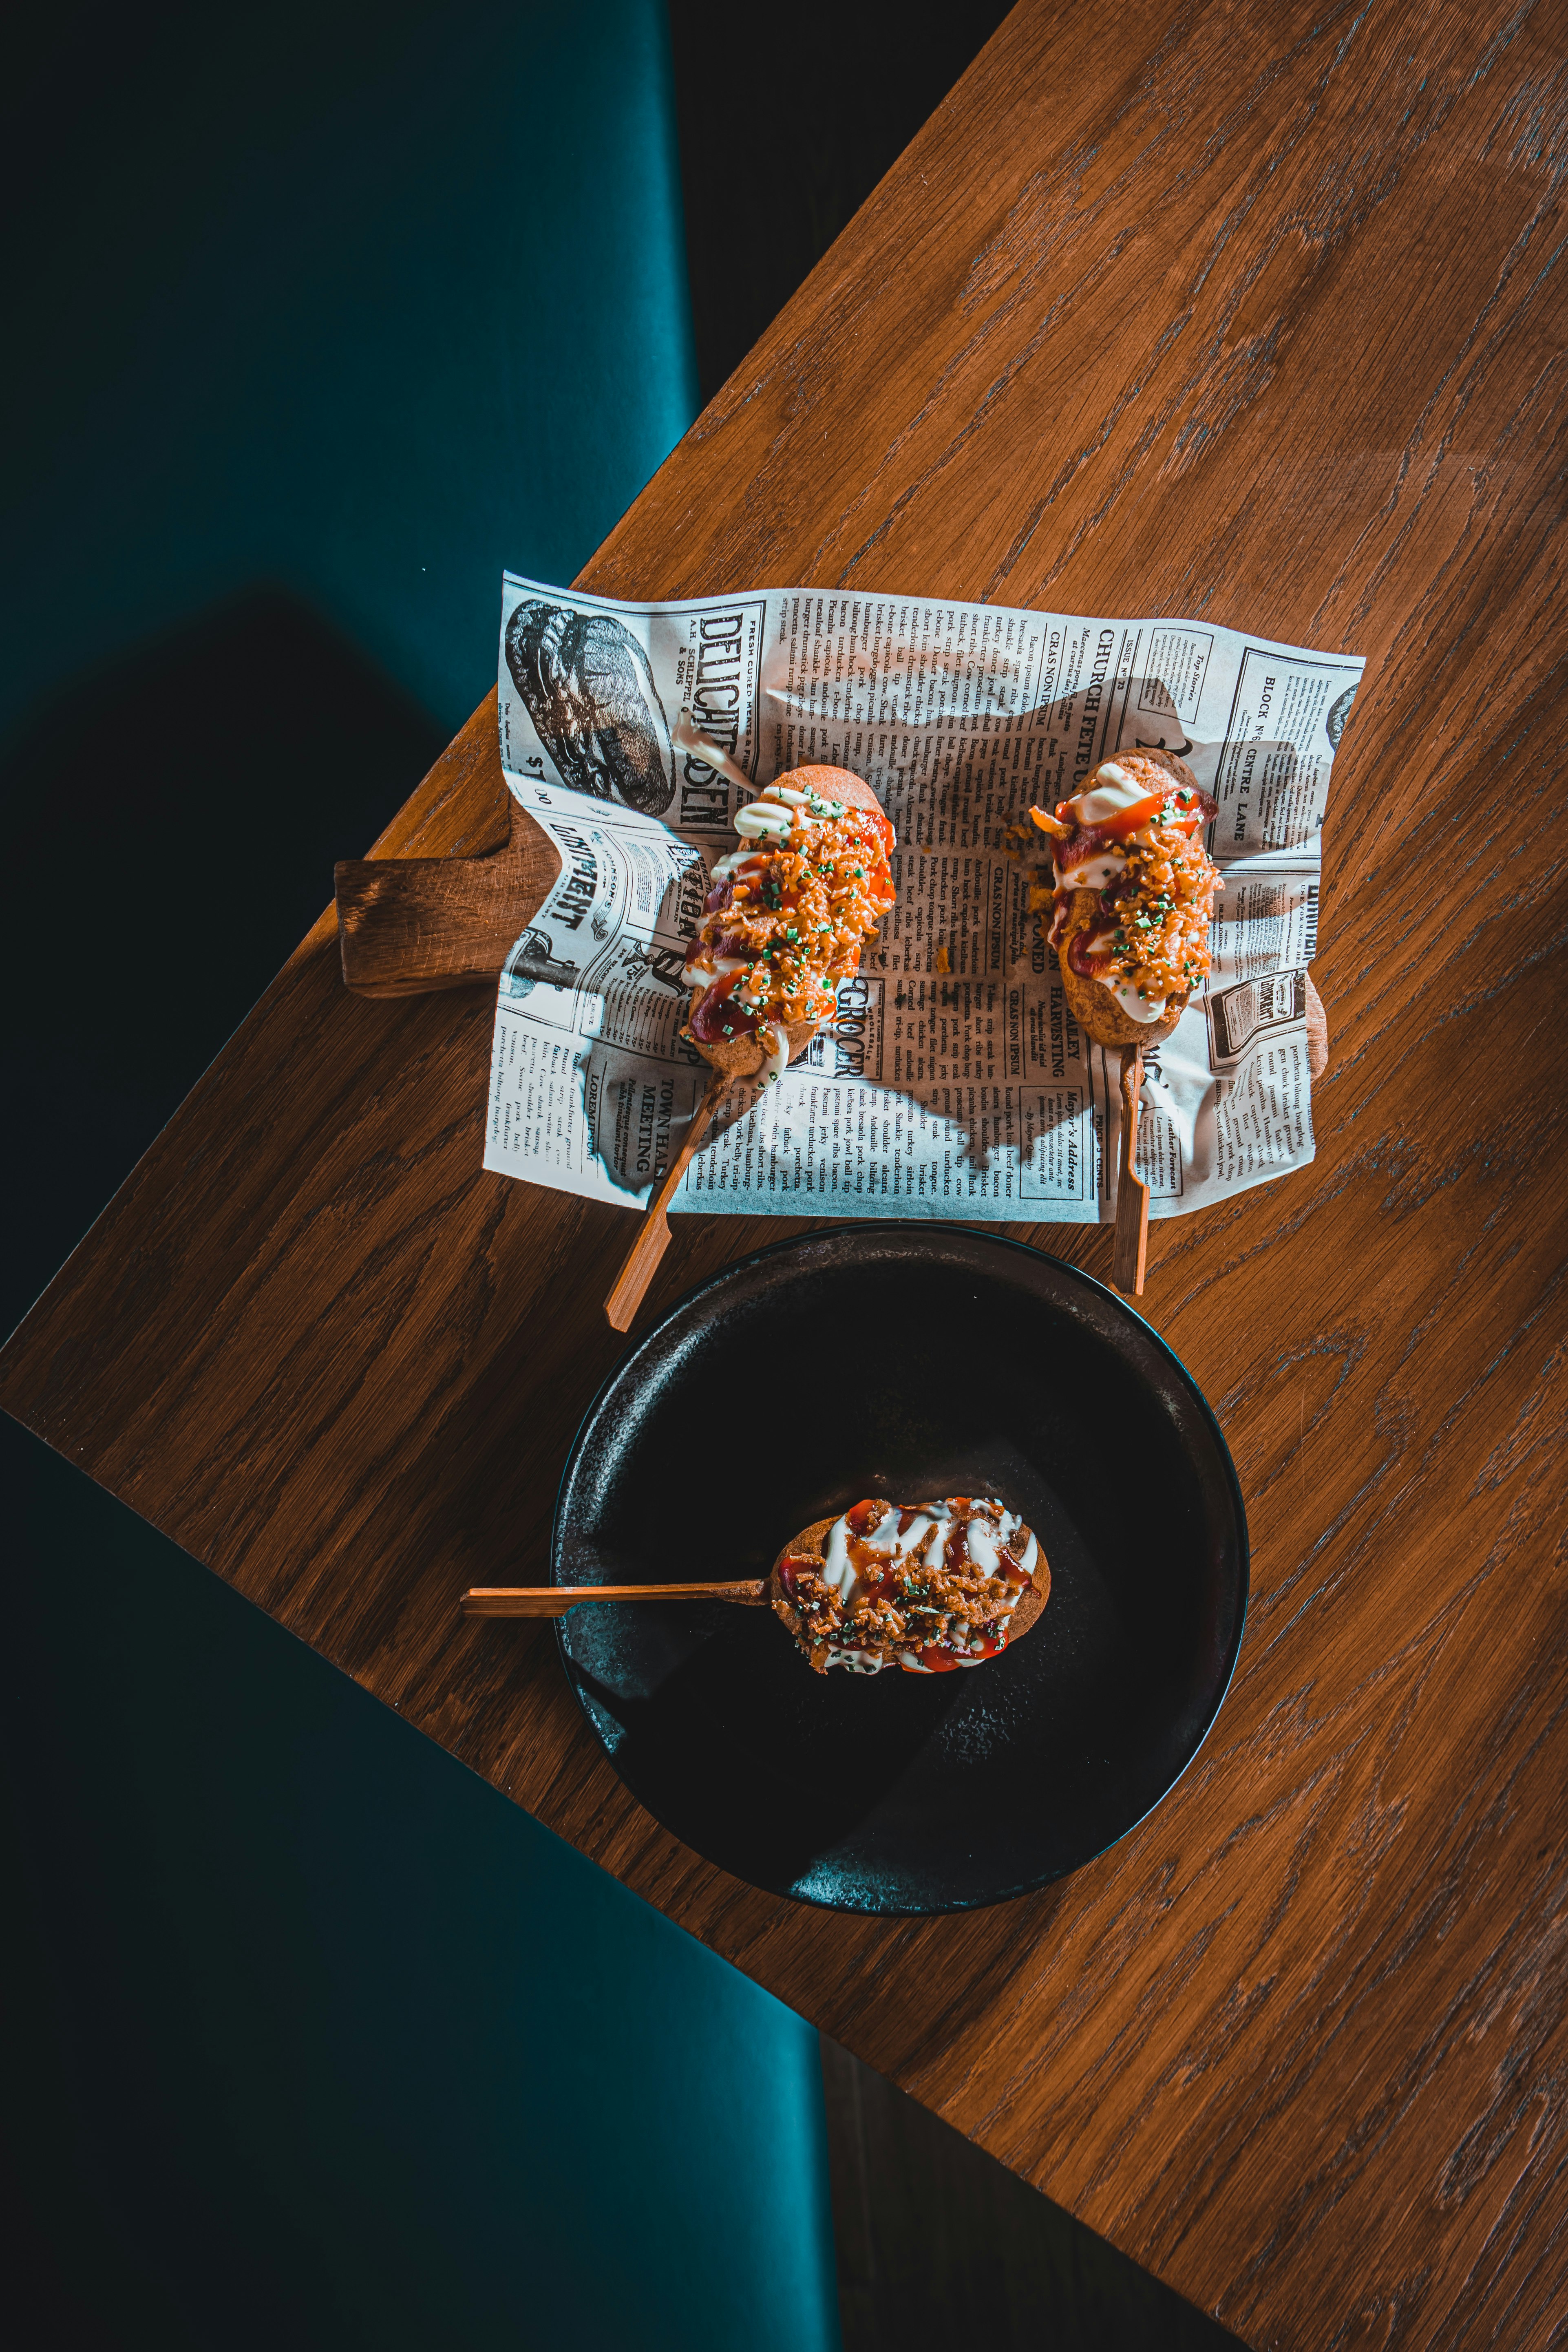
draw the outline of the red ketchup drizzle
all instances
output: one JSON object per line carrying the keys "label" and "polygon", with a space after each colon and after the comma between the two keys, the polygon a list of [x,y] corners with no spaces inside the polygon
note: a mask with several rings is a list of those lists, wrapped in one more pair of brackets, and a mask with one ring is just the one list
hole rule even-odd
{"label": "red ketchup drizzle", "polygon": [[[698,1045],[715,1045],[729,1038],[754,1034],[763,1016],[761,1009],[749,1009],[734,1003],[733,991],[743,973],[732,972],[718,976],[695,1001],[689,1021],[689,1034]],[[756,910],[781,917],[799,911],[799,889],[779,889],[776,898],[755,900],[757,883],[776,868],[776,853],[759,850],[733,872],[718,877],[705,899],[705,914],[710,917],[734,907],[736,882],[744,881],[752,886],[754,905],[738,909],[742,915]],[[858,830],[847,835],[838,845],[839,854],[864,856],[871,866],[889,854],[897,842],[893,827],[880,809],[847,811],[858,820]],[[694,976],[703,969],[697,957],[751,959],[749,945],[740,933],[726,932],[712,941],[694,940],[689,958]],[[873,904],[885,909],[894,899],[890,877],[871,875]],[[831,993],[831,982],[825,978],[817,980],[818,990]]]}
{"label": "red ketchup drizzle", "polygon": [[995,1656],[1007,1645],[1005,1633],[999,1636],[987,1636],[978,1643],[972,1642],[963,1658],[947,1649],[932,1646],[923,1647],[916,1653],[921,1665],[929,1672],[942,1672],[958,1669],[968,1660]]}
{"label": "red ketchup drizzle", "polygon": [[1097,979],[1110,960],[1111,931],[1089,926],[1073,932],[1068,945],[1068,961],[1074,971],[1084,979]]}
{"label": "red ketchup drizzle", "polygon": [[[1067,870],[1110,850],[1123,850],[1130,837],[1161,804],[1157,797],[1137,804],[1126,813],[1126,820],[1113,820],[1089,826],[1075,825],[1067,837],[1053,844],[1053,853],[1058,865]],[[1071,817],[1063,817],[1062,822],[1072,824]]]}
{"label": "red ketchup drizzle", "polygon": [[[1217,802],[1205,792],[1173,786],[1166,793],[1148,796],[1102,825],[1075,826],[1066,838],[1052,844],[1057,871],[1069,870],[1112,847],[1119,848],[1161,805],[1171,809],[1177,829],[1190,839],[1217,813]],[[1112,908],[1109,921],[1083,926],[1073,933],[1067,946],[1068,961],[1075,973],[1085,980],[1100,980],[1113,954],[1113,936],[1122,918],[1114,910],[1118,898],[1136,897],[1121,879],[1100,888],[1101,906]],[[1058,884],[1049,942],[1059,950],[1072,888],[1089,886]],[[1058,803],[1056,813],[1060,821],[1071,824],[1071,802]]]}
{"label": "red ketchup drizzle", "polygon": [[748,857],[740,867],[720,876],[713,883],[705,901],[705,912],[711,914],[729,907],[732,901],[736,883],[741,880],[754,881],[760,871],[770,860],[767,853],[758,852]]}
{"label": "red ketchup drizzle", "polygon": [[872,828],[881,844],[884,854],[889,856],[896,845],[896,835],[893,826],[880,808],[874,810],[855,810],[854,814]]}
{"label": "red ketchup drizzle", "polygon": [[[743,973],[731,973],[719,976],[697,1001],[689,1023],[691,1038],[701,1044],[718,1044],[725,1037],[753,1034],[759,1025],[762,1013],[735,1004],[731,1000],[734,988]],[[734,903],[734,883],[738,879],[752,881],[774,863],[772,855],[754,856],[735,875],[721,876],[704,902],[709,916],[730,908]],[[745,938],[739,932],[724,932],[710,942],[696,941],[692,952],[704,952],[717,959],[752,959],[752,951]],[[784,915],[798,910],[798,891],[782,891],[775,902],[767,902],[767,912]],[[749,908],[742,907],[739,910],[743,919]]]}
{"label": "red ketchup drizzle", "polygon": [[812,1558],[791,1555],[779,1564],[778,1573],[781,1585],[793,1603],[799,1605],[798,1579],[802,1572],[815,1572],[817,1563]]}
{"label": "red ketchup drizzle", "polygon": [[[857,1580],[869,1592],[879,1596],[893,1562],[889,1556],[873,1550],[864,1539],[873,1527],[879,1525],[889,1506],[874,1497],[860,1501],[844,1515],[849,1537],[847,1548]],[[909,1523],[909,1513],[900,1513],[900,1528]]]}
{"label": "red ketchup drizzle", "polygon": [[[899,1601],[905,1578],[918,1576],[921,1564],[871,1549],[865,1538],[880,1524],[889,1506],[873,1497],[858,1503],[844,1515],[848,1534],[847,1549],[858,1581],[868,1594],[879,1596],[891,1584],[890,1598]],[[968,1568],[967,1526],[973,1508],[973,1498],[951,1497],[952,1517],[942,1564],[947,1574],[962,1573]],[[917,1647],[910,1644],[921,1665],[932,1673],[957,1669],[965,1661],[950,1649],[935,1644]],[[995,1657],[1006,1645],[1010,1627],[1005,1624],[1001,1631],[969,1643],[963,1657],[973,1659]],[[1015,1606],[1031,1583],[1009,1554],[1004,1552],[1002,1574],[1015,1591]],[[900,1507],[899,1533],[903,1535],[919,1515],[913,1508]],[[787,1570],[795,1563],[785,1563],[779,1572],[788,1590]]]}
{"label": "red ketchup drizzle", "polygon": [[1058,820],[1073,828],[1065,838],[1053,842],[1053,859],[1059,869],[1068,870],[1112,849],[1123,849],[1128,840],[1163,806],[1172,810],[1176,828],[1189,838],[1217,814],[1218,802],[1200,789],[1195,794],[1174,785],[1164,793],[1148,795],[1115,817],[1088,827],[1075,823],[1070,801],[1058,803],[1055,813]]}

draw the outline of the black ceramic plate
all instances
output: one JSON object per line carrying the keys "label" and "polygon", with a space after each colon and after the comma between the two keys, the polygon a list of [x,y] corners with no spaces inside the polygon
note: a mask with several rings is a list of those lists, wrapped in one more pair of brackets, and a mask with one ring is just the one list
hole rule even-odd
{"label": "black ceramic plate", "polygon": [[1018,1244],[958,1228],[864,1223],[775,1245],[730,1267],[679,1302],[620,1365],[590,1410],[566,1467],[556,1513],[552,1564],[556,1582],[634,1582],[765,1576],[783,1544],[807,1524],[869,1495],[911,1503],[952,1494],[997,1494],[1037,1531],[1053,1570],[1051,1598],[1033,1630],[994,1662],[945,1675],[813,1674],[772,1611],[701,1602],[585,1606],[559,1622],[565,1666],[589,1721],[622,1780],[648,1811],[698,1853],[757,1886],[835,1908],[926,1914],[997,1903],[1072,1871],[1126,1832],[1167,1792],[1199,1748],[1227,1687],[1241,1639],[1248,1580],[1245,1514],[1230,1455],[1213,1415],[1179,1360],[1129,1306],[1079,1270]]}

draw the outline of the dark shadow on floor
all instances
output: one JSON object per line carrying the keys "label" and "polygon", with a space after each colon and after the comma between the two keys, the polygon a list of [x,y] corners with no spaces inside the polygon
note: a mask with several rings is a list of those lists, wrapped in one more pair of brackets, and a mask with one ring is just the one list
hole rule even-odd
{"label": "dark shadow on floor", "polygon": [[825,2035],[821,2036],[844,2352],[944,2352],[972,2345],[992,2352],[1237,2352],[1240,2341]]}
{"label": "dark shadow on floor", "polygon": [[715,12],[708,0],[669,0],[680,142],[688,260],[701,400],[711,399],[1008,14],[1007,0],[798,0],[783,20],[763,10]]}
{"label": "dark shadow on floor", "polygon": [[364,656],[295,597],[262,585],[72,687],[39,714],[0,767],[0,818],[7,836],[5,1087],[10,1131],[28,1148],[9,1168],[12,1240],[0,1288],[0,1330],[15,1324],[331,898],[334,860],[363,854],[443,747],[443,730]]}
{"label": "dark shadow on floor", "polygon": [[[6,1633],[0,1723],[0,2341],[8,2352],[831,2352],[832,2259],[815,2033],[0,1413],[0,1607]],[[800,2184],[786,2221],[767,2195],[778,2174]]]}

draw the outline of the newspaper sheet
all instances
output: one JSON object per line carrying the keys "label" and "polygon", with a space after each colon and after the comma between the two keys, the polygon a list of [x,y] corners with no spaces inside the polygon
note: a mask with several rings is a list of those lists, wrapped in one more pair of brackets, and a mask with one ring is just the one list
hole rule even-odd
{"label": "newspaper sheet", "polygon": [[1054,806],[1118,747],[1161,744],[1180,752],[1219,804],[1206,840],[1224,878],[1214,909],[1211,978],[1147,1061],[1138,1158],[1156,1217],[1182,1214],[1306,1164],[1313,1156],[1304,974],[1315,950],[1321,844],[1332,761],[1363,664],[1205,624],[1092,618],[866,592],[778,589],[656,605],[609,602],[509,576],[504,579],[499,702],[501,755],[510,790],[558,847],[561,875],[506,963],[498,995],[485,1166],[598,1200],[643,1204],[703,1094],[709,1068],[679,1035],[689,1005],[680,973],[716,858],[733,846],[736,809],[771,779],[810,761],[847,767],[872,784],[896,827],[898,904],[839,992],[837,1019],[772,1090],[739,1087],[694,1160],[674,1205],[703,1211],[1083,1223],[1112,1218],[1119,1118],[1118,1064],[1073,1022],[1016,848],[1029,803]]}

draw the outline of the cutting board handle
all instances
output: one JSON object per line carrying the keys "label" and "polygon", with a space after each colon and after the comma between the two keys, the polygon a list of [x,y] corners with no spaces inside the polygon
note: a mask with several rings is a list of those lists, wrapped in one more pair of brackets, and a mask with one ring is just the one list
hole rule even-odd
{"label": "cutting board handle", "polygon": [[470,985],[496,985],[504,961],[552,886],[562,866],[559,852],[527,813],[513,806],[508,843],[483,857],[342,860],[334,876],[341,956],[345,984],[353,992],[370,997],[394,997]]}

